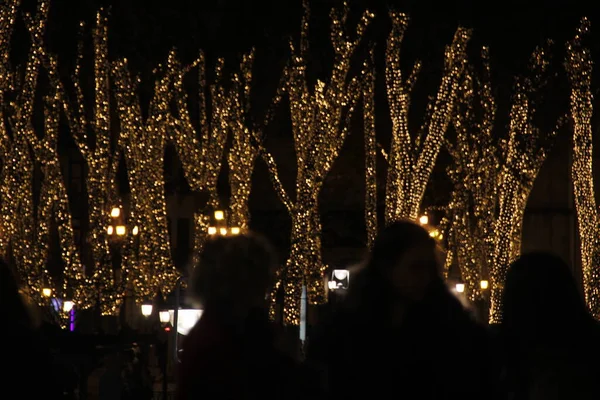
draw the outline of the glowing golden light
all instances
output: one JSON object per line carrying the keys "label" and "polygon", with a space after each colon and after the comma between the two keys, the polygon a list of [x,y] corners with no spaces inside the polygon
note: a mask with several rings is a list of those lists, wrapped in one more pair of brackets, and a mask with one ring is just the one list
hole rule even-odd
{"label": "glowing golden light", "polygon": [[68,313],[69,312],[73,309],[74,305],[74,302],[69,300],[65,300],[63,303],[63,311]]}
{"label": "glowing golden light", "polygon": [[427,215],[423,215],[419,217],[419,223],[422,225],[427,225],[429,223],[429,219]]}
{"label": "glowing golden light", "polygon": [[486,280],[481,280],[480,283],[480,287],[483,291],[484,290],[488,289],[489,285],[489,282]]}
{"label": "glowing golden light", "polygon": [[112,225],[109,225],[107,228],[107,233],[108,235],[112,235],[114,233],[114,229]]}
{"label": "glowing golden light", "polygon": [[[326,302],[328,292],[323,277],[327,267],[322,263],[321,246],[321,225],[318,205],[319,195],[326,176],[336,160],[348,134],[349,122],[362,92],[361,79],[349,76],[351,58],[374,14],[364,11],[356,30],[356,35],[348,35],[345,27],[349,8],[346,3],[341,10],[336,9],[331,12],[330,38],[334,52],[333,66],[327,79],[318,79],[315,83],[307,76],[309,40],[308,33],[310,10],[305,0],[299,45],[290,41],[291,59],[283,74],[282,85],[276,99],[280,98],[281,91],[287,93],[292,121],[292,132],[298,170],[295,189],[296,193],[293,202],[281,183],[273,157],[262,147],[261,154],[268,167],[273,184],[279,197],[292,218],[291,250],[283,272],[274,288],[274,294],[281,288],[284,294],[283,316],[286,324],[299,325],[300,303],[303,284],[307,287],[308,303],[319,304]],[[275,308],[271,306],[271,318],[275,315]],[[272,302],[278,297],[273,295]]]}
{"label": "glowing golden light", "polygon": [[132,230],[132,234],[134,235],[138,235],[139,231],[139,230],[138,226],[134,226]]}
{"label": "glowing golden light", "polygon": [[227,228],[220,228],[219,231],[221,235],[227,235]]}
{"label": "glowing golden light", "polygon": [[126,234],[126,227],[122,225],[117,225],[115,229],[115,231],[118,236],[122,236]]}
{"label": "glowing golden light", "polygon": [[600,320],[600,245],[598,241],[600,232],[600,220],[594,184],[593,130],[592,126],[593,108],[593,95],[592,82],[593,62],[590,48],[583,46],[583,39],[589,38],[590,22],[587,18],[583,18],[575,36],[567,45],[566,65],[571,88],[570,103],[570,111],[573,123],[573,150],[571,174],[574,191],[574,198],[577,215],[583,277],[584,295],[588,307],[595,318]]}
{"label": "glowing golden light", "polygon": [[215,235],[217,232],[217,228],[212,226],[208,228],[208,234],[211,235]]}
{"label": "glowing golden light", "polygon": [[214,215],[215,219],[219,221],[224,219],[224,212],[220,210],[218,210],[214,212]]}
{"label": "glowing golden light", "polygon": [[118,218],[120,215],[120,208],[116,207],[113,207],[111,211],[110,216],[114,218]]}
{"label": "glowing golden light", "polygon": [[422,63],[417,61],[408,77],[404,78],[401,66],[401,47],[409,19],[406,14],[393,11],[389,13],[393,25],[387,40],[385,77],[387,89],[387,95],[392,123],[392,138],[387,160],[385,215],[387,223],[402,219],[417,220],[423,196],[438,155],[442,147],[446,131],[452,117],[458,84],[466,63],[466,48],[471,36],[471,31],[462,27],[458,28],[450,45],[446,51],[443,75],[437,94],[429,110],[423,132],[418,134],[410,131],[408,121],[412,92]]}
{"label": "glowing golden light", "polygon": [[42,289],[42,292],[43,296],[47,297],[51,297],[52,293],[52,289],[50,288],[46,288],[46,287]]}
{"label": "glowing golden light", "polygon": [[240,228],[238,227],[232,227],[230,230],[230,231],[232,235],[236,235],[240,234]]}

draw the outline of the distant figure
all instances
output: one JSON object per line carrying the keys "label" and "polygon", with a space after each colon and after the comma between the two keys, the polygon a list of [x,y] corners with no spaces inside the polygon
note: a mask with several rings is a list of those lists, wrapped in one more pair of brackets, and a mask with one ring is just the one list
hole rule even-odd
{"label": "distant figure", "polygon": [[448,289],[441,277],[441,258],[435,241],[424,228],[410,221],[400,221],[392,224],[381,231],[377,238],[365,267],[353,277],[348,293],[341,307],[332,317],[330,323],[312,338],[307,353],[308,362],[321,367],[329,389],[330,399],[351,399],[368,392],[370,398],[439,399],[490,399],[492,387],[492,373],[488,364],[488,336],[485,328],[477,324]]}
{"label": "distant figure", "polygon": [[268,297],[278,263],[269,242],[254,233],[233,236],[218,236],[208,240],[192,273],[191,289],[193,296],[204,310],[202,317],[184,340],[178,379],[177,399],[286,399],[307,398],[299,367],[292,359],[285,356],[275,348],[275,336],[268,318]]}
{"label": "distant figure", "polygon": [[30,313],[18,289],[17,282],[10,268],[4,261],[0,260],[0,309],[2,313],[3,327],[0,336],[0,360],[3,365],[0,381],[5,392],[18,393],[18,398],[29,399],[39,398],[50,399],[57,399],[63,396],[59,382],[54,375],[53,361],[49,350],[33,323]]}
{"label": "distant figure", "polygon": [[590,315],[577,288],[575,280],[567,264],[557,256],[549,253],[537,252],[523,255],[510,266],[506,279],[503,296],[503,315],[500,330],[504,342],[507,367],[505,377],[505,398],[513,400],[600,399],[600,329],[597,322]]}

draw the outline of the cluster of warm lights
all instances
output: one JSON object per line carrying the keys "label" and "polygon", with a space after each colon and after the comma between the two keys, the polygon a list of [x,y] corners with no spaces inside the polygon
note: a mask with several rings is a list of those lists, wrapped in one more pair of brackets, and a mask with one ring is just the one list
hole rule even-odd
{"label": "cluster of warm lights", "polygon": [[[112,224],[107,227],[107,231],[108,235],[124,236],[127,232],[127,228],[125,225],[121,225],[119,220],[118,220],[121,215],[121,207],[113,207],[111,211],[110,215],[117,223],[116,225],[112,225]],[[131,234],[135,236],[139,234],[139,229],[136,224],[131,230]]]}
{"label": "cluster of warm lights", "polygon": [[587,35],[590,27],[590,22],[584,17],[574,39],[567,44],[567,57],[566,64],[571,87],[571,114],[574,126],[573,137],[573,160],[571,172],[574,190],[574,198],[577,212],[581,250],[584,292],[587,305],[596,319],[600,319],[600,252],[598,207],[595,196],[593,165],[593,131],[592,127],[593,103],[593,96],[591,86],[593,65],[590,49],[585,47],[582,42]]}
{"label": "cluster of warm lights", "polygon": [[375,84],[374,49],[370,50],[370,58],[364,62],[363,111],[364,137],[365,163],[365,219],[367,235],[367,244],[370,249],[374,242],[378,232],[377,195],[377,146],[375,122]]}
{"label": "cluster of warm lights", "polygon": [[[348,79],[351,58],[374,14],[366,11],[362,16],[353,39],[347,35],[345,25],[349,5],[344,4],[341,10],[334,9],[331,13],[331,40],[334,53],[334,59],[330,77],[325,81],[319,80],[312,86],[307,75],[309,42],[308,33],[310,12],[308,2],[304,2],[305,13],[302,20],[300,44],[290,43],[291,59],[284,72],[282,90],[288,95],[292,124],[292,131],[297,163],[297,173],[295,202],[291,200],[279,179],[274,159],[262,148],[262,155],[268,166],[275,189],[289,212],[292,220],[291,251],[284,271],[274,289],[275,293],[282,285],[284,296],[283,319],[286,324],[298,325],[300,320],[300,303],[303,285],[306,285],[309,304],[321,304],[327,300],[327,292],[323,278],[326,268],[321,259],[321,228],[318,204],[318,198],[325,178],[337,157],[348,133],[350,119],[362,92],[361,81],[356,77]],[[272,296],[273,302],[277,296]]]}
{"label": "cluster of warm lights", "polygon": [[223,236],[230,235],[237,235],[241,233],[241,228],[237,226],[227,227],[226,224],[225,212],[221,210],[216,210],[214,213],[214,218],[217,226],[209,226],[207,231],[210,236],[216,235],[218,234]]}
{"label": "cluster of warm lights", "polygon": [[502,319],[502,292],[508,266],[519,256],[521,249],[522,229],[523,219],[528,198],[536,178],[556,135],[556,129],[547,133],[542,133],[533,120],[537,110],[532,105],[534,93],[545,83],[543,77],[548,65],[547,55],[544,47],[539,47],[534,52],[530,61],[530,69],[534,78],[520,78],[517,82],[510,113],[510,121],[507,141],[500,158],[504,160],[499,173],[497,192],[498,209],[494,228],[493,253],[491,273],[491,298],[490,323],[499,323]]}
{"label": "cluster of warm lights", "polygon": [[412,91],[420,69],[421,62],[417,62],[408,78],[404,78],[400,66],[402,41],[408,25],[408,18],[404,13],[390,12],[392,28],[388,38],[386,52],[386,69],[385,74],[392,127],[392,140],[387,159],[388,163],[386,189],[386,223],[402,219],[416,220],[425,190],[438,155],[442,147],[445,134],[452,117],[458,84],[466,62],[466,47],[471,35],[470,30],[459,27],[456,32],[452,43],[447,49],[445,59],[445,69],[438,92],[423,129],[419,134],[411,134],[408,121]]}
{"label": "cluster of warm lights", "polygon": [[480,297],[482,288],[480,279],[488,273],[492,260],[497,194],[497,177],[500,169],[498,144],[492,134],[496,108],[491,86],[488,48],[482,48],[483,69],[479,80],[474,76],[475,68],[467,68],[460,83],[453,121],[456,136],[453,143],[446,143],[453,162],[448,169],[448,174],[454,184],[454,188],[443,225],[448,237],[448,247],[453,250],[447,253],[446,270],[455,262],[466,285],[466,295],[471,301]]}
{"label": "cluster of warm lights", "polygon": [[172,292],[179,275],[172,261],[168,225],[164,187],[165,180],[163,172],[165,149],[171,127],[170,106],[174,93],[173,84],[177,77],[175,55],[171,51],[165,66],[161,66],[157,74],[153,95],[147,108],[149,112],[146,118],[141,114],[142,106],[137,95],[139,82],[131,73],[126,59],[113,63],[112,74],[115,84],[115,94],[121,131],[124,138],[121,144],[125,157],[131,191],[130,200],[132,224],[144,227],[139,236],[139,247],[130,242],[129,251],[124,259],[124,265],[129,265],[128,272],[134,276],[126,275],[126,282],[132,284],[138,300],[152,296],[158,292],[165,294]]}

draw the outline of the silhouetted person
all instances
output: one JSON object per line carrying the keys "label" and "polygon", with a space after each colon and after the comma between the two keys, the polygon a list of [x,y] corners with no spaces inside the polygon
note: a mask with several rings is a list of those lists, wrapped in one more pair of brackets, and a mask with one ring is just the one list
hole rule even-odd
{"label": "silhouetted person", "polygon": [[548,253],[536,252],[523,255],[511,265],[507,273],[503,297],[502,322],[499,330],[505,343],[506,367],[505,382],[506,398],[513,400],[527,399],[535,400],[574,399],[600,399],[600,331],[597,323],[590,315],[579,292],[574,278],[567,264],[557,256]]}
{"label": "silhouetted person", "polygon": [[268,296],[276,270],[277,262],[270,244],[263,238],[254,234],[232,236],[210,238],[203,248],[198,264],[192,273],[191,292],[204,311],[199,321],[184,340],[177,391],[177,399],[276,399],[307,398],[301,394],[303,388],[299,368],[292,359],[286,357],[275,348],[275,336],[268,318]]}
{"label": "silhouetted person", "polygon": [[0,309],[2,313],[2,328],[0,332],[0,359],[2,363],[2,373],[0,373],[0,383],[5,393],[16,393],[18,398],[29,399],[62,399],[62,392],[56,378],[51,355],[48,347],[41,337],[38,329],[34,324],[31,314],[19,292],[17,282],[10,268],[4,261],[0,260]]}
{"label": "silhouetted person", "polygon": [[486,330],[477,324],[448,289],[441,277],[441,262],[436,243],[424,228],[411,222],[404,221],[391,224],[378,235],[367,263],[362,271],[352,278],[345,302],[326,327],[309,342],[308,361],[323,366],[331,397],[341,399],[358,398],[368,394],[370,398],[441,399],[485,399],[490,395],[492,374],[488,366],[488,340]]}

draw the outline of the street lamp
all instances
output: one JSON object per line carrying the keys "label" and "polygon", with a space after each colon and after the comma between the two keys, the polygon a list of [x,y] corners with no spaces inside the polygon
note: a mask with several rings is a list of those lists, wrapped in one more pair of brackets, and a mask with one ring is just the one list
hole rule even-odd
{"label": "street lamp", "polygon": [[171,319],[170,314],[168,310],[161,310],[159,313],[159,319],[161,323],[162,324],[164,325],[170,322]]}
{"label": "street lamp", "polygon": [[428,216],[425,214],[419,217],[419,223],[422,225],[427,225],[429,222]]}
{"label": "street lamp", "polygon": [[42,289],[42,293],[44,297],[51,297],[52,293],[52,289],[47,287],[46,287]]}
{"label": "street lamp", "polygon": [[67,313],[71,312],[74,306],[74,302],[70,300],[65,300],[63,303],[63,311]]}
{"label": "street lamp", "polygon": [[480,287],[483,291],[484,290],[488,289],[489,285],[489,282],[486,280],[481,280],[480,283]]}
{"label": "street lamp", "polygon": [[465,289],[465,285],[462,283],[457,283],[455,286],[456,292],[459,293],[464,293]]}
{"label": "street lamp", "polygon": [[114,218],[118,218],[120,215],[120,211],[121,211],[119,207],[113,207],[111,211],[110,216]]}
{"label": "street lamp", "polygon": [[241,233],[241,228],[236,226],[232,227],[228,227],[227,225],[225,212],[222,210],[216,210],[213,215],[215,224],[208,227],[208,235],[213,236],[217,234],[217,233],[223,236],[225,236],[229,234],[233,235],[237,235]]}
{"label": "street lamp", "polygon": [[152,314],[153,310],[153,305],[149,303],[148,303],[141,305],[141,310],[142,314],[144,317],[148,317]]}
{"label": "street lamp", "polygon": [[[107,227],[107,234],[111,236],[115,234],[120,237],[125,236],[127,232],[127,228],[124,224],[124,218],[122,215],[122,211],[120,207],[113,207],[110,212],[111,222]],[[134,226],[131,230],[131,234],[135,236],[139,233],[139,226]]]}

